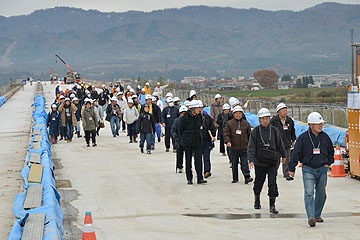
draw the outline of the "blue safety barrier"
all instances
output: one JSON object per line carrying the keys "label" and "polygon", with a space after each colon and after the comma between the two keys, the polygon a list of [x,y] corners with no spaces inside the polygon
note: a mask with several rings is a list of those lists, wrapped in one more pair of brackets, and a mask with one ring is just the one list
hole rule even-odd
{"label": "blue safety barrier", "polygon": [[0,99],[0,107],[7,102],[7,98],[5,96],[1,96]]}
{"label": "blue safety barrier", "polygon": [[[14,206],[12,210],[14,214],[19,220],[16,221],[9,236],[9,240],[20,240],[22,237],[23,229],[29,214],[38,213],[43,213],[46,215],[45,219],[43,240],[58,239],[63,239],[64,230],[63,223],[63,215],[60,204],[60,196],[56,188],[55,184],[54,165],[52,159],[51,146],[49,140],[48,132],[46,126],[47,115],[45,109],[45,101],[44,97],[37,95],[35,98],[35,112],[33,113],[34,121],[34,130],[40,130],[42,138],[41,147],[35,150],[32,149],[34,138],[34,134],[32,137],[30,147],[28,148],[29,152],[27,155],[25,161],[29,164],[22,169],[22,176],[24,180],[24,192],[15,196]],[[41,207],[29,210],[24,210],[23,206],[27,191],[30,185],[36,185],[38,184],[28,183],[28,176],[30,171],[31,163],[29,163],[30,156],[32,152],[41,153],[41,164],[43,165],[43,169],[41,185],[43,185],[42,202]],[[38,124],[43,125],[40,127],[35,127]]]}

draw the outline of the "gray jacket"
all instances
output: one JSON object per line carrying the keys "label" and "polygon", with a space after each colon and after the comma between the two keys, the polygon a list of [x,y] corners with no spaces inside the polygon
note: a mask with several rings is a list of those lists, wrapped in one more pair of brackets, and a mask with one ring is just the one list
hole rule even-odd
{"label": "gray jacket", "polygon": [[82,111],[81,111],[83,127],[84,131],[89,131],[96,130],[96,129],[99,125],[96,114],[92,106],[90,109],[83,107]]}

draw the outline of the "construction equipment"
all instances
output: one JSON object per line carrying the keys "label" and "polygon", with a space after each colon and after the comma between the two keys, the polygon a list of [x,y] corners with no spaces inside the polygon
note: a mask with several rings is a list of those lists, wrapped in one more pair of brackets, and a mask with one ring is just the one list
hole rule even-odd
{"label": "construction equipment", "polygon": [[79,73],[73,71],[73,70],[61,57],[57,54],[55,54],[56,57],[60,59],[60,60],[65,66],[69,68],[69,70],[71,71],[67,72],[66,83],[70,84],[71,83],[81,83],[82,81],[82,80]]}
{"label": "construction equipment", "polygon": [[349,163],[350,175],[360,177],[360,95],[359,91],[360,69],[360,44],[352,42],[351,41],[352,57],[352,63],[353,63],[354,59],[354,52],[355,54],[356,63],[355,74],[354,73],[354,63],[352,66],[352,77],[353,83],[348,89],[348,104],[347,108],[348,114],[348,144],[347,146],[349,150]]}

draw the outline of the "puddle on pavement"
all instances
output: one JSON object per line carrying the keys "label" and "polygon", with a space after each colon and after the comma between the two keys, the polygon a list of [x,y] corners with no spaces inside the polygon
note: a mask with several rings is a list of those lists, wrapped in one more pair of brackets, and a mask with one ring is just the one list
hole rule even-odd
{"label": "puddle on pavement", "polygon": [[61,198],[61,207],[63,212],[64,218],[63,224],[64,226],[64,234],[63,238],[64,240],[68,240],[81,239],[82,237],[82,229],[81,229],[75,225],[79,212],[76,208],[71,205],[71,202],[77,199],[79,195],[77,191],[73,190],[60,189],[57,191],[59,191]]}
{"label": "puddle on pavement", "polygon": [[[285,218],[285,219],[292,218],[307,218],[306,214],[295,213],[275,214],[257,213],[253,213],[255,214],[183,214],[183,216],[191,217],[208,218],[214,218],[222,220],[230,220],[251,219],[263,219],[276,218],[280,219]],[[325,218],[339,217],[343,217],[360,216],[360,213],[342,212],[338,212],[340,213],[324,213],[322,216]]]}

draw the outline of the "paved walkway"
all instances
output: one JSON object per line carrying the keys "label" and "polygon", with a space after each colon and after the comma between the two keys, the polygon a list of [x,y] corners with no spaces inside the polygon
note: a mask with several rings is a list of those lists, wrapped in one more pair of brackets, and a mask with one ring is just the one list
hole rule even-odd
{"label": "paved walkway", "polygon": [[[241,177],[239,184],[231,184],[231,172],[227,158],[220,155],[217,147],[212,153],[212,176],[206,185],[197,185],[187,186],[184,174],[175,174],[175,153],[165,153],[163,140],[156,145],[156,149],[151,155],[141,154],[137,144],[129,144],[126,134],[122,133],[116,139],[111,136],[109,124],[106,122],[106,128],[102,129],[98,138],[98,147],[86,148],[84,138],[74,138],[72,143],[61,142],[53,147],[53,157],[57,167],[55,173],[57,180],[70,180],[72,187],[61,189],[62,205],[65,216],[65,239],[80,239],[85,212],[92,212],[97,239],[109,240],[120,239],[162,239],[167,240],[184,239],[278,239],[357,239],[360,234],[360,216],[349,216],[353,213],[360,213],[360,181],[345,178],[335,179],[328,178],[328,200],[324,210],[325,223],[319,225],[315,228],[308,227],[304,209],[301,170],[297,169],[295,182],[287,182],[282,176],[278,177],[280,196],[277,202],[277,206],[280,213],[279,218],[270,218],[268,211],[267,186],[265,185],[261,196],[263,209],[253,210],[253,199],[252,184],[245,185]],[[53,86],[44,86],[46,100],[53,100],[54,93]]]}
{"label": "paved walkway", "polygon": [[16,220],[11,210],[13,206],[15,195],[20,192],[22,184],[21,170],[24,167],[28,144],[30,127],[31,127],[31,105],[33,101],[35,87],[35,83],[33,86],[25,86],[23,91],[20,89],[15,95],[11,97],[7,103],[0,107],[0,161],[0,239],[7,239],[15,220]]}

